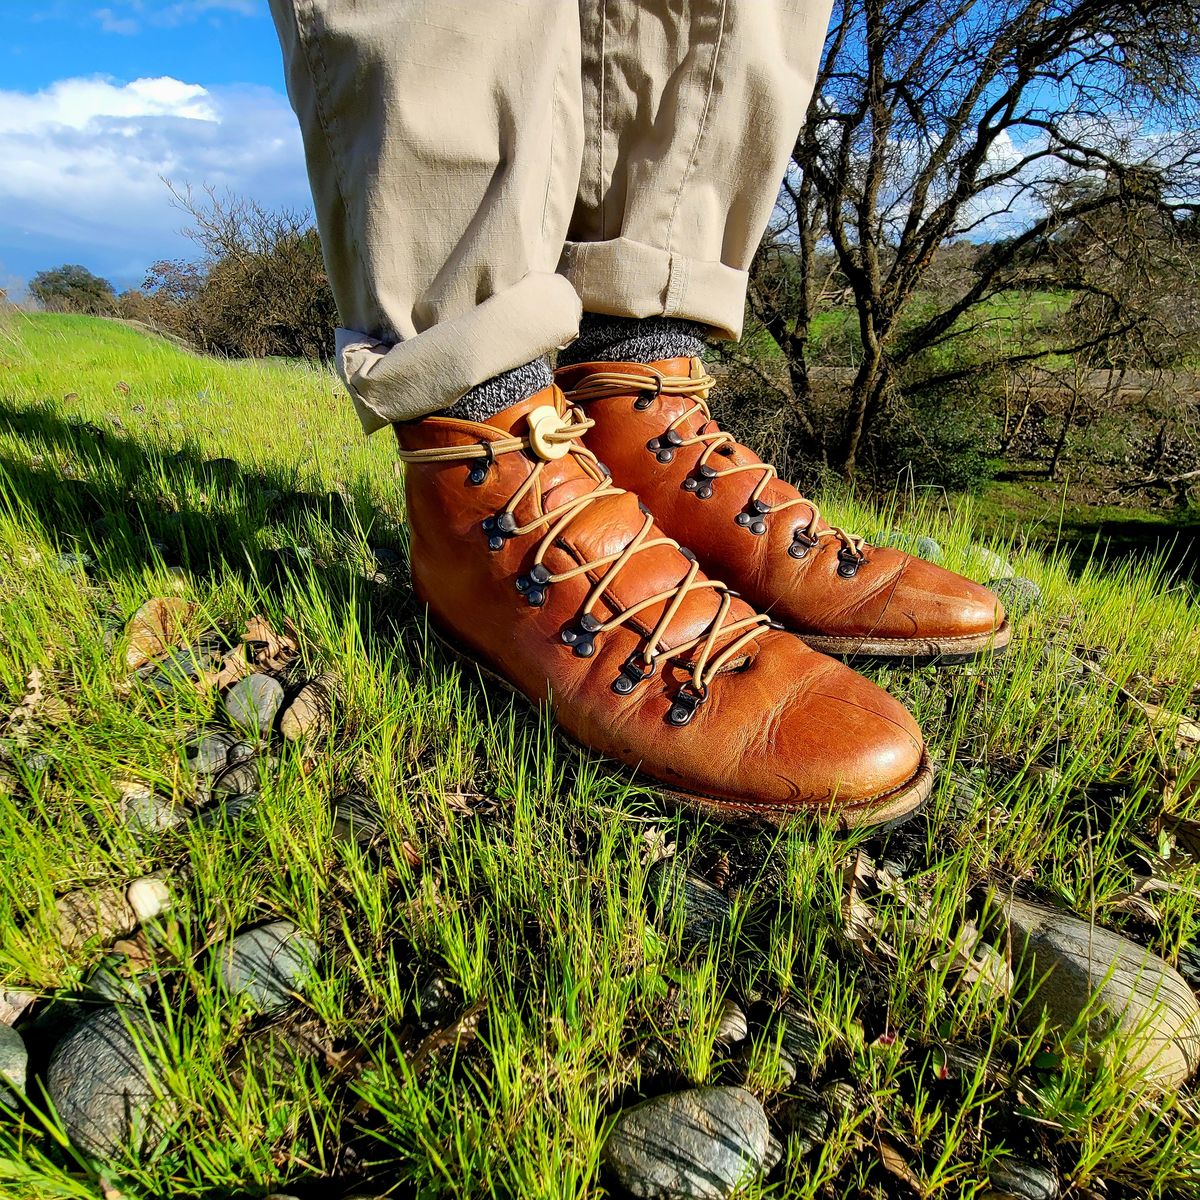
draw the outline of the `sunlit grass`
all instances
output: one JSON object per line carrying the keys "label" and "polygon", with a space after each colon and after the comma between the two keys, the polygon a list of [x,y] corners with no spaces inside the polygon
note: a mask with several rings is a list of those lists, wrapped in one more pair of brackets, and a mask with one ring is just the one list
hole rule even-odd
{"label": "sunlit grass", "polygon": [[[69,707],[69,719],[39,727],[17,758],[52,755],[51,766],[15,766],[0,799],[0,987],[32,987],[66,1013],[105,947],[63,950],[54,932],[56,896],[170,867],[182,882],[174,918],[159,929],[148,1000],[165,1053],[172,1122],[153,1150],[104,1167],[82,1161],[32,1109],[0,1120],[0,1189],[15,1198],[131,1196],[372,1193],[525,1196],[602,1195],[601,1142],[618,1106],[661,1089],[744,1080],[778,1118],[797,1085],[846,1083],[853,1098],[807,1157],[785,1139],[783,1163],[747,1196],[881,1195],[899,1186],[880,1168],[879,1137],[899,1146],[930,1197],[981,1194],[993,1160],[1015,1156],[1049,1162],[1074,1186],[1131,1195],[1187,1194],[1200,1186],[1200,1140],[1192,1094],[1152,1099],[1092,1071],[1052,1032],[1020,1033],[1017,1006],[955,985],[939,958],[989,885],[1026,891],[1137,935],[1172,960],[1200,931],[1197,869],[1178,873],[1179,890],[1149,897],[1157,923],[1144,929],[1118,903],[1133,882],[1132,847],[1163,809],[1162,758],[1193,772],[1121,697],[1124,688],[1178,713],[1193,705],[1200,674],[1195,597],[1137,560],[1080,569],[1017,544],[993,545],[1044,593],[1003,661],[940,672],[871,669],[921,720],[941,772],[927,818],[890,843],[724,827],[669,809],[643,781],[608,769],[557,738],[546,722],[438,651],[402,578],[380,583],[374,551],[406,549],[389,440],[363,439],[331,373],[292,364],[207,361],[108,321],[19,315],[0,330],[0,694],[6,712],[20,701],[33,668]],[[119,823],[117,780],[141,780],[184,803],[193,795],[180,748],[216,702],[181,687],[161,700],[128,686],[118,631],[148,597],[179,592],[197,603],[196,624],[235,637],[252,612],[296,622],[311,662],[336,666],[345,690],[334,737],[314,749],[281,748],[256,814],[236,825],[135,833]],[[321,941],[320,977],[296,1011],[270,1023],[230,1005],[214,982],[206,951],[241,926],[284,916]],[[890,949],[851,942],[843,928],[844,863],[864,843],[873,856],[905,855],[908,884],[927,906],[922,923],[884,901]],[[668,843],[701,876],[721,862],[732,916],[710,945],[685,945],[680,911],[661,905],[647,850]],[[951,567],[973,571],[971,511],[942,503],[894,519],[901,528],[935,537]],[[328,800],[352,782],[383,812],[384,838],[368,851],[332,842]],[[820,1076],[790,1083],[773,1010],[786,1001],[806,1013],[816,1031]],[[461,1041],[422,1054],[422,988],[434,974],[445,980],[452,1015],[478,1017]],[[751,1013],[750,1043],[726,1050],[712,1039],[727,996]],[[894,520],[854,499],[830,497],[824,512],[849,528],[877,530]],[[971,1052],[977,1065],[946,1082],[929,1065],[945,1045]]]}

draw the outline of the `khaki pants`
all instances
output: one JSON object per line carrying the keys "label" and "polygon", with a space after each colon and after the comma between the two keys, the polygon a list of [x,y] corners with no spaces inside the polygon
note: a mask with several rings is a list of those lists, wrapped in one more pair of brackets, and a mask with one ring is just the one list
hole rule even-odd
{"label": "khaki pants", "polygon": [[339,364],[366,431],[443,409],[476,384],[571,341],[582,311],[634,317],[663,315],[695,319],[727,338],[740,335],[749,263],[764,230],[810,96],[832,0],[379,0],[270,0],[284,55],[289,95],[299,119],[329,276],[344,328],[338,332]]}

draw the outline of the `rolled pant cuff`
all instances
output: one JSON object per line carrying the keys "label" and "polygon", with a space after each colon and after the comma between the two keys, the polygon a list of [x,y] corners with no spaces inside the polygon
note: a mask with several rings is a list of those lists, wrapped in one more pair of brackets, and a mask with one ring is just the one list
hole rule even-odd
{"label": "rolled pant cuff", "polygon": [[710,326],[720,336],[737,340],[741,335],[749,273],[718,262],[690,258],[623,237],[601,242],[567,242],[558,268],[574,286],[587,312],[638,318],[658,316],[680,317]]}
{"label": "rolled pant cuff", "polygon": [[581,303],[570,283],[559,274],[531,273],[516,284],[492,296],[468,312],[452,320],[441,322],[407,340],[392,345],[343,328],[337,331],[336,362],[366,434],[396,422],[417,419],[448,407],[478,383],[551,352],[577,336]]}

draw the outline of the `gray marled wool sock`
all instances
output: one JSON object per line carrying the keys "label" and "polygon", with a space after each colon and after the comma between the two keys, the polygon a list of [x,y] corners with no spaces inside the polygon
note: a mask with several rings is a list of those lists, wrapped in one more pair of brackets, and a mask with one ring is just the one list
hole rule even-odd
{"label": "gray marled wool sock", "polygon": [[497,375],[473,387],[448,408],[441,411],[438,415],[484,423],[498,413],[526,399],[550,385],[554,381],[547,358],[539,358]]}
{"label": "gray marled wool sock", "polygon": [[558,354],[557,361],[559,366],[592,361],[619,362],[648,362],[679,357],[701,357],[704,352],[707,327],[699,323],[678,318],[656,317],[638,319],[584,313],[579,337]]}

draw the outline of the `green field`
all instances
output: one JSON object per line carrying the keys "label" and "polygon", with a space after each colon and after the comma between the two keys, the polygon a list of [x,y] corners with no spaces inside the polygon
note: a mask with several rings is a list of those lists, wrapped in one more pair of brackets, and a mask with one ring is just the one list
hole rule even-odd
{"label": "green field", "polygon": [[[971,667],[869,672],[913,708],[941,769],[931,807],[889,840],[728,827],[670,809],[652,788],[573,749],[535,712],[487,687],[431,644],[403,573],[404,517],[390,438],[364,439],[332,373],[300,365],[205,360],[114,322],[12,313],[0,328],[0,988],[36,994],[16,1024],[31,1054],[27,1098],[0,1106],[0,1194],[9,1198],[455,1196],[614,1195],[600,1152],[615,1117],[642,1098],[705,1084],[743,1083],[764,1104],[781,1157],[740,1196],[985,1196],[1012,1162],[1039,1163],[1077,1197],[1200,1196],[1200,1130],[1191,1086],[1165,1095],[1118,1072],[1116,1036],[1097,1050],[1021,1001],[954,967],[952,952],[991,888],[1070,910],[1186,966],[1200,950],[1200,843],[1190,825],[1196,749],[1174,720],[1200,703],[1197,601],[1142,557],[1090,566],[1019,545],[990,544],[1043,593],[1004,659]],[[126,666],[128,620],[151,598],[173,596],[188,604],[180,637],[193,645],[213,632],[234,643],[254,614],[297,631],[296,677],[332,670],[341,682],[331,728],[317,737],[258,748],[259,801],[241,816],[139,829],[121,809],[131,781],[190,811],[205,799],[182,749],[200,726],[219,719],[220,696],[185,679],[151,688]],[[85,986],[112,939],[68,937],[56,901],[169,870],[171,906],[142,931],[138,998],[122,1010],[142,1030],[157,1094],[153,1136],[98,1160],[76,1150],[49,1111],[39,1083],[56,1037],[97,1008]],[[279,917],[296,923],[320,948],[302,999],[270,1017],[219,985],[213,949],[237,931]],[[950,566],[981,574],[969,520],[931,508],[900,527],[938,540]],[[729,899],[728,916],[710,937],[696,938],[690,911],[661,879],[686,868]],[[378,811],[380,830],[368,846],[335,834],[330,802],[351,787]],[[848,903],[847,867],[861,852],[904,883]],[[886,526],[886,516],[833,497],[827,518],[861,532]],[[733,1047],[714,1041],[725,999],[747,1012],[750,1035]],[[807,1104],[826,1114],[820,1136],[804,1137],[795,1114]],[[809,1035],[805,1054],[789,1050],[780,1014]],[[862,937],[863,906],[878,928]]]}

